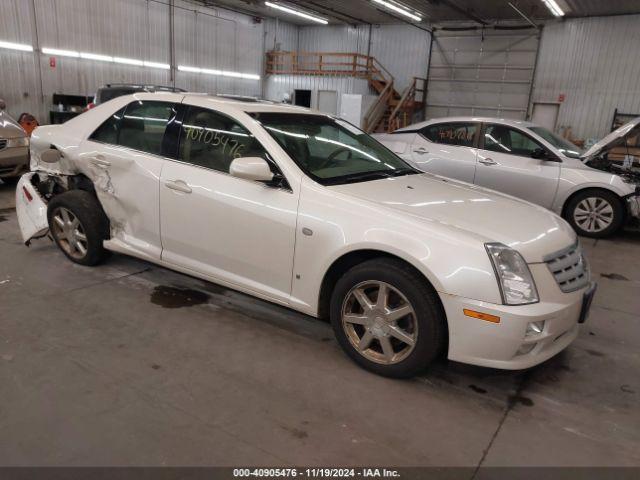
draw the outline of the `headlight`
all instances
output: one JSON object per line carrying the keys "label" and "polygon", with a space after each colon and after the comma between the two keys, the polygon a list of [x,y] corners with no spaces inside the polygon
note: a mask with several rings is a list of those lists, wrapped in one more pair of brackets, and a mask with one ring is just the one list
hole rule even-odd
{"label": "headlight", "polygon": [[509,305],[517,305],[535,303],[539,301],[538,295],[535,284],[530,271],[525,261],[517,251],[501,243],[486,243],[485,247],[492,262],[501,292],[503,303]]}
{"label": "headlight", "polygon": [[7,148],[18,147],[28,147],[29,145],[29,138],[27,137],[21,137],[17,138],[12,138],[7,140],[6,146]]}

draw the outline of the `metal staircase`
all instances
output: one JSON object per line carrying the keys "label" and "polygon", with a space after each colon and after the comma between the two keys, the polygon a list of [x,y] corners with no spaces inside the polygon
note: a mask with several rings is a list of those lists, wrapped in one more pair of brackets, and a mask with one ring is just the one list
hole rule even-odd
{"label": "metal staircase", "polygon": [[414,122],[416,114],[423,112],[426,98],[426,79],[414,77],[411,84],[400,94],[395,88],[393,75],[373,57],[357,53],[317,52],[294,52],[268,51],[266,62],[266,75],[283,74],[321,76],[349,76],[367,80],[370,87],[378,96],[365,115],[363,128],[367,132],[391,132]]}

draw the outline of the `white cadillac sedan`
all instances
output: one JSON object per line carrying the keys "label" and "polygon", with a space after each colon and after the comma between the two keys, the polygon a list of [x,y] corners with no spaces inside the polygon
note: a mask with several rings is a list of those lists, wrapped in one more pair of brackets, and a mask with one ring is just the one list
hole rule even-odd
{"label": "white cadillac sedan", "polygon": [[529,122],[494,118],[466,117],[448,117],[429,120],[398,130],[391,134],[375,134],[376,138],[409,163],[420,170],[453,178],[506,193],[545,207],[564,217],[580,235],[599,238],[614,234],[629,217],[640,218],[640,187],[636,186],[638,175],[621,171],[619,175],[585,166],[627,135],[636,134],[640,128],[638,119],[607,136],[584,153],[571,143],[544,128]]}
{"label": "white cadillac sedan", "polygon": [[17,189],[17,212],[25,243],[50,232],[60,249],[72,262],[95,266],[110,251],[124,253],[277,303],[313,316],[329,317],[340,345],[361,366],[384,376],[407,377],[416,374],[440,354],[461,362],[506,369],[528,368],[557,354],[576,338],[579,324],[585,320],[595,288],[574,231],[564,220],[544,208],[466,184],[419,172],[369,136],[348,123],[320,113],[294,107],[190,94],[142,94],[119,97],[60,125],[37,128],[32,138],[31,172],[22,176]]}

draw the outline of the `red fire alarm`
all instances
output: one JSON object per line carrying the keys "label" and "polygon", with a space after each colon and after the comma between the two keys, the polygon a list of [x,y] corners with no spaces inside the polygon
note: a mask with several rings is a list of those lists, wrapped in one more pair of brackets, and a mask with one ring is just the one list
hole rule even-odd
{"label": "red fire alarm", "polygon": [[50,57],[49,62],[49,64],[51,68],[55,68],[56,66],[56,58],[54,57]]}
{"label": "red fire alarm", "polygon": [[559,94],[558,98],[558,102],[564,102],[565,100],[565,94],[561,93],[562,94]]}

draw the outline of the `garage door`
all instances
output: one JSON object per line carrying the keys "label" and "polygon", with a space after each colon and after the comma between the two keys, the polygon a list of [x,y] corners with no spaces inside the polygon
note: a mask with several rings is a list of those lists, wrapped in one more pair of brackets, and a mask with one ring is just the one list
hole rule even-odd
{"label": "garage door", "polygon": [[483,34],[477,31],[442,31],[435,31],[429,77],[426,114],[428,118],[461,115],[492,116],[521,119],[526,117],[539,40],[538,31],[532,28],[525,30],[511,30],[486,32]]}

